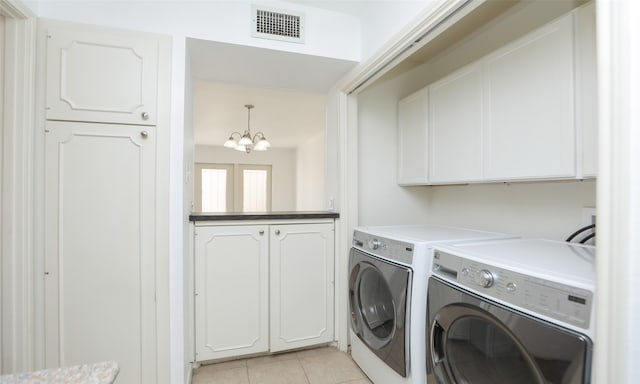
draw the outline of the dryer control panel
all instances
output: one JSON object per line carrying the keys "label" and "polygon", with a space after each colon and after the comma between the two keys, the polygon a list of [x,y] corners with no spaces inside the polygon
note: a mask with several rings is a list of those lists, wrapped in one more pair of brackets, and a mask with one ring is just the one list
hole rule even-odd
{"label": "dryer control panel", "polygon": [[352,243],[353,247],[358,248],[366,252],[394,261],[400,262],[407,265],[412,265],[413,260],[414,248],[413,244],[396,240],[388,239],[355,230]]}
{"label": "dryer control panel", "polygon": [[593,293],[588,290],[520,273],[437,250],[434,254],[432,270],[433,274],[443,279],[486,297],[510,306],[523,309],[528,312],[545,316],[585,329],[589,329],[592,307]]}

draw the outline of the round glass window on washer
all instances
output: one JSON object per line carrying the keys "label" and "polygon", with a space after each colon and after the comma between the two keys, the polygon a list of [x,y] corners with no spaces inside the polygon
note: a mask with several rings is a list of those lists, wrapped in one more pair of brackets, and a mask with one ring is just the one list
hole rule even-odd
{"label": "round glass window on washer", "polygon": [[378,340],[373,347],[380,348],[387,344],[392,339],[395,329],[395,320],[396,316],[392,293],[383,275],[376,268],[367,268],[361,272],[358,292],[359,296],[360,308],[365,325]]}
{"label": "round glass window on washer", "polygon": [[539,375],[527,360],[512,337],[493,324],[483,319],[475,317],[463,317],[451,324],[447,333],[446,344],[446,355],[452,377],[456,383],[501,383],[536,384],[541,383],[536,379]]}

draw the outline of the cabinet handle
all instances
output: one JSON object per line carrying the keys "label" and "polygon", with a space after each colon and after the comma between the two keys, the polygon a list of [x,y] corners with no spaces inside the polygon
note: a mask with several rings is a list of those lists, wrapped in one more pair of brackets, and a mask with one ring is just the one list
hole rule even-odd
{"label": "cabinet handle", "polygon": [[275,233],[276,235],[280,235],[280,230],[278,229],[276,229]]}
{"label": "cabinet handle", "polygon": [[149,114],[146,112],[142,112],[141,114],[141,118],[144,120],[148,120],[149,118]]}
{"label": "cabinet handle", "polygon": [[148,132],[144,130],[140,132],[141,137],[146,138],[148,137]]}
{"label": "cabinet handle", "polygon": [[259,233],[260,235],[264,235],[264,230],[260,230]]}

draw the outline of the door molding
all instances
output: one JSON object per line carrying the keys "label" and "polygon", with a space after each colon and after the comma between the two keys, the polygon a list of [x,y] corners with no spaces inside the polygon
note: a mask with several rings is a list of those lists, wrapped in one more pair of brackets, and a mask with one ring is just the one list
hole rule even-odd
{"label": "door molding", "polygon": [[421,14],[398,33],[374,55],[356,68],[342,83],[340,89],[349,94],[362,92],[370,85],[414,53],[423,47],[447,28],[485,2],[487,0],[441,0],[425,8]]}
{"label": "door molding", "polygon": [[637,310],[640,300],[633,292],[637,292],[640,285],[637,278],[640,274],[640,239],[637,234],[640,228],[640,143],[638,132],[640,93],[640,78],[639,73],[640,57],[636,48],[640,42],[640,8],[636,0],[604,0],[596,2],[598,56],[598,85],[599,89],[598,112],[599,136],[599,155],[597,187],[597,264],[596,327],[597,341],[594,346],[592,383],[625,383],[638,382],[640,374],[635,367],[640,333],[637,325],[640,320],[640,314]]}
{"label": "door molding", "polygon": [[34,114],[35,108],[36,20],[26,6],[16,0],[0,0],[0,13],[5,15],[5,58],[4,117],[2,124],[2,218],[2,245],[0,251],[2,282],[1,372],[6,373],[32,370],[39,366],[35,345],[37,340],[35,294],[37,287],[35,267],[35,240],[36,235],[34,215],[35,199],[34,186],[35,176],[35,135]]}
{"label": "door molding", "polygon": [[25,6],[27,5],[22,4],[20,0],[0,0],[0,14],[13,19],[25,19],[30,18],[34,16],[30,10]]}

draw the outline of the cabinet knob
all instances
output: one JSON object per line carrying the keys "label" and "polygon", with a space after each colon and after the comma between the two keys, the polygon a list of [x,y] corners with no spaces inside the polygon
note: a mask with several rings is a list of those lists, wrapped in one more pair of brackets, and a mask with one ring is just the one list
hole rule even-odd
{"label": "cabinet knob", "polygon": [[278,229],[276,229],[275,232],[276,235],[280,235],[280,230]]}
{"label": "cabinet knob", "polygon": [[148,132],[145,130],[144,130],[140,132],[141,137],[146,138],[148,137]]}
{"label": "cabinet knob", "polygon": [[149,118],[149,114],[146,112],[142,112],[141,114],[141,118],[144,120],[148,120]]}
{"label": "cabinet knob", "polygon": [[260,230],[259,233],[260,235],[264,235],[264,230]]}

